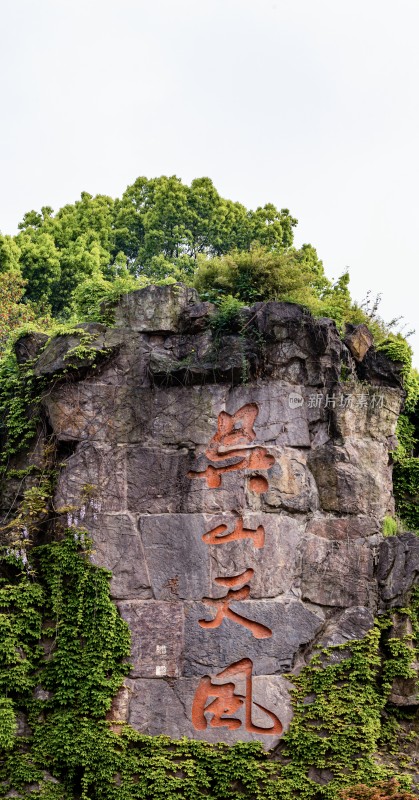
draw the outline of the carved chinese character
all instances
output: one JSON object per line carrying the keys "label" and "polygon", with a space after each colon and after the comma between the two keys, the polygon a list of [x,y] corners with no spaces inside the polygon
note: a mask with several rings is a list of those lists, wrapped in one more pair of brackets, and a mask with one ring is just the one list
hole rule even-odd
{"label": "carved chinese character", "polygon": [[[222,474],[228,472],[247,469],[254,470],[267,470],[274,464],[275,458],[268,453],[266,448],[252,444],[256,436],[253,426],[258,413],[257,404],[246,404],[233,415],[223,412],[219,413],[217,431],[205,452],[209,461],[216,462],[229,462],[219,466],[208,465],[204,471],[200,472],[192,471],[188,472],[188,477],[205,479],[209,488],[220,488],[222,480]],[[250,488],[254,491],[259,493],[267,490],[268,486],[266,479],[260,475],[250,479]]]}
{"label": "carved chinese character", "polygon": [[331,395],[327,394],[325,400],[325,408],[335,408],[336,404],[336,398],[335,393]]}
{"label": "carved chinese character", "polygon": [[214,629],[220,626],[224,618],[229,619],[245,627],[251,631],[253,636],[258,639],[268,638],[272,635],[272,631],[267,627],[257,622],[248,619],[233,611],[230,607],[230,603],[248,599],[250,592],[250,587],[244,584],[254,576],[254,569],[247,569],[242,573],[234,577],[215,578],[216,583],[225,587],[238,586],[242,585],[240,589],[230,589],[224,597],[215,599],[211,598],[203,598],[202,602],[206,605],[216,609],[216,616],[211,620],[199,620],[198,623],[202,628],[209,629]]}
{"label": "carved chinese character", "polygon": [[255,440],[256,436],[253,426],[258,414],[258,408],[256,404],[246,404],[238,410],[235,414],[231,415],[224,411],[219,414],[218,419],[218,428],[207,449],[206,454],[209,460],[214,461],[225,460],[227,454],[240,454],[240,450],[249,446]]}
{"label": "carved chinese character", "polygon": [[258,526],[256,530],[244,528],[242,517],[237,520],[234,530],[226,534],[225,533],[228,529],[228,525],[222,524],[207,532],[202,536],[202,540],[209,545],[219,545],[238,540],[249,539],[253,541],[255,548],[259,549],[263,547],[265,542],[265,532],[263,526]]}
{"label": "carved chinese character", "polygon": [[[206,730],[208,724],[207,715],[211,715],[209,722],[210,727],[226,727],[231,730],[240,728],[242,724],[241,720],[231,716],[244,707],[245,711],[245,729],[252,733],[270,735],[280,735],[283,730],[282,724],[275,714],[252,700],[252,671],[253,665],[250,659],[244,658],[214,676],[217,681],[233,678],[245,681],[245,695],[238,694],[235,690],[235,683],[228,680],[224,684],[213,683],[209,675],[202,678],[195,694],[192,709],[192,722],[195,730]],[[271,727],[267,728],[255,725],[252,720],[252,709],[253,705],[263,712],[272,722]]]}

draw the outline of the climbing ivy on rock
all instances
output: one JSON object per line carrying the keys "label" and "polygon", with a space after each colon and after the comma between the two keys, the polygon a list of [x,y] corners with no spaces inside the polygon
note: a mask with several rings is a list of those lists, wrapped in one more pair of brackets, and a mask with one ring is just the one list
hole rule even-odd
{"label": "climbing ivy on rock", "polygon": [[419,530],[419,461],[417,447],[419,440],[419,374],[412,366],[412,351],[408,343],[400,336],[392,336],[382,343],[379,348],[392,360],[403,364],[402,375],[406,396],[404,409],[398,420],[397,433],[399,444],[397,449],[393,455],[394,461],[393,484],[397,513],[409,529]]}
{"label": "climbing ivy on rock", "polygon": [[[387,699],[393,678],[411,676],[416,651],[411,642],[387,637],[391,619],[384,616],[364,639],[317,652],[298,676],[292,676],[294,719],[274,754],[267,754],[259,743],[239,743],[232,747],[188,740],[174,741],[164,737],[145,736],[125,724],[116,725],[107,719],[115,695],[129,671],[130,635],[109,594],[110,573],[94,565],[90,559],[91,545],[84,529],[64,526],[50,505],[57,468],[53,443],[49,444],[11,519],[3,525],[0,558],[0,796],[27,796],[57,800],[248,800],[336,800],[343,787],[356,784],[371,785],[392,778],[395,772],[375,759],[381,735],[389,732]],[[3,428],[8,457],[14,456],[23,437],[26,449],[35,430],[32,409],[39,413],[40,398],[46,387],[34,379],[33,364],[19,365],[11,356],[2,378]],[[419,636],[418,605],[415,600],[404,612],[411,617],[415,640]],[[16,404],[9,412],[6,401],[16,390]],[[408,788],[409,779],[399,775],[400,788]],[[90,344],[83,342],[81,358]]]}
{"label": "climbing ivy on rock", "polygon": [[[3,696],[0,712],[2,724],[0,782],[4,796],[11,789],[28,794],[28,785],[35,785],[38,797],[81,798],[85,800],[164,800],[210,797],[216,800],[308,800],[336,798],[341,786],[362,782],[369,784],[392,775],[390,770],[377,765],[374,759],[380,728],[380,719],[389,689],[389,675],[382,684],[380,649],[381,627],[377,625],[363,640],[318,653],[298,677],[294,677],[294,719],[273,759],[258,743],[214,746],[203,742],[144,736],[124,724],[117,735],[105,719],[113,698],[128,671],[129,633],[109,595],[109,572],[90,563],[87,534],[72,527],[61,533],[58,539],[35,546],[28,552],[32,570],[26,570],[21,556],[3,550],[0,589],[1,662],[0,683]],[[324,786],[317,781],[325,769],[330,782]]]}

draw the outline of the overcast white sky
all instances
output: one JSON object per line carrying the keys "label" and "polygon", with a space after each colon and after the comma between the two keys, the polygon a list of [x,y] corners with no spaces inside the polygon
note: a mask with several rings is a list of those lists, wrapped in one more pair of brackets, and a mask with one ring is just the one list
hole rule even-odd
{"label": "overcast white sky", "polygon": [[353,297],[361,300],[368,290],[383,294],[381,310],[387,320],[401,313],[418,334],[411,339],[419,367],[419,322],[417,313],[419,280],[418,190],[419,142],[419,0],[88,0],[0,0],[1,39],[0,64],[1,113],[0,136],[0,231],[12,234],[25,211],[49,204],[55,209],[78,198],[82,190],[118,196],[138,175],[176,174],[186,181],[208,174],[222,195],[252,207],[269,202],[289,209],[299,220],[296,243],[310,242],[316,246],[330,278],[339,276],[349,265]]}

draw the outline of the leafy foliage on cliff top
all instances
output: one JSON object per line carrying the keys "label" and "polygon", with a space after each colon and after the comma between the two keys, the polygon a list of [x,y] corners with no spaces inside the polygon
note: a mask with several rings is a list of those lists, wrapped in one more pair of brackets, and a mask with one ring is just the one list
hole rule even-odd
{"label": "leafy foliage on cliff top", "polygon": [[152,283],[164,284],[181,281],[196,288],[204,299],[210,299],[219,305],[218,325],[223,329],[236,319],[239,305],[268,300],[285,300],[300,303],[315,315],[332,317],[343,332],[346,323],[366,323],[389,357],[403,361],[407,399],[405,411],[399,422],[400,446],[396,454],[395,484],[400,514],[409,525],[419,528],[419,470],[416,451],[419,438],[419,376],[411,367],[411,351],[404,337],[390,334],[398,319],[385,324],[378,314],[380,295],[373,301],[369,295],[361,305],[351,299],[347,271],[334,282],[328,278],[314,247],[307,243],[298,249],[293,244],[293,234],[297,221],[286,208],[278,210],[271,202],[254,210],[220,196],[209,178],[197,178],[188,186],[175,176],[152,179],[140,177],[117,199],[83,192],[79,200],[54,212],[49,206],[25,214],[16,236],[0,235],[0,355],[6,353],[0,377],[4,402],[13,404],[16,440],[20,431],[16,405],[24,394],[17,392],[16,402],[11,396],[13,380],[18,385],[20,377],[14,368],[6,343],[25,326],[51,333],[59,331],[56,323],[71,325],[85,321],[112,322],[112,311],[121,295]]}
{"label": "leafy foliage on cliff top", "polygon": [[116,200],[104,195],[92,196],[84,191],[79,201],[65,206],[56,213],[49,206],[25,214],[16,237],[0,237],[0,273],[18,269],[26,282],[26,297],[32,301],[49,301],[55,315],[69,312],[74,291],[82,282],[95,276],[112,282],[125,269],[136,278],[141,276],[151,281],[168,278],[176,280],[193,275],[197,254],[220,255],[234,249],[247,250],[254,240],[269,248],[287,248],[292,245],[295,220],[286,209],[278,210],[270,203],[253,211],[246,209],[242,204],[221,198],[209,178],[197,178],[188,187],[175,176],[154,179],[139,178]]}
{"label": "leafy foliage on cliff top", "polygon": [[[144,737],[125,726],[117,737],[104,718],[126,669],[127,631],[109,597],[108,575],[85,559],[83,533],[71,530],[59,541],[45,541],[33,550],[28,561],[25,514],[43,512],[47,492],[40,483],[38,492],[26,493],[25,504],[15,521],[20,538],[3,553],[4,572],[0,581],[0,679],[3,696],[0,705],[1,792],[19,791],[33,782],[36,797],[93,800],[144,800],[212,797],[216,800],[281,800],[335,798],[341,786],[351,781],[373,782],[387,773],[374,761],[387,689],[382,684],[379,628],[362,642],[353,643],[350,660],[324,665],[319,656],[295,682],[295,717],[279,761],[273,761],[255,744],[213,747],[201,742],[172,742],[164,737]],[[328,280],[314,248],[307,244],[298,250],[292,246],[295,221],[286,210],[279,211],[270,205],[253,212],[221,198],[207,178],[186,187],[176,178],[151,180],[140,179],[118,200],[84,194],[79,202],[54,213],[48,208],[26,214],[18,236],[0,238],[0,278],[12,290],[5,330],[41,317],[41,303],[49,303],[55,318],[89,319],[106,318],[106,306],[122,294],[150,283],[183,280],[220,305],[227,325],[236,317],[240,304],[269,299],[288,300],[303,303],[314,313],[333,317],[339,323],[368,321],[384,339],[385,327],[371,310],[351,303],[347,273],[334,284]],[[28,365],[21,370],[10,350],[2,362],[1,380],[4,390],[0,398],[8,417],[10,453],[23,435],[32,435],[36,418],[29,415],[30,430],[23,422],[42,389]],[[312,767],[320,771],[332,768],[333,780],[323,787],[309,775]],[[393,660],[394,674],[405,675],[412,650]],[[400,355],[399,340],[382,343],[397,359]],[[413,381],[409,397],[416,392]]]}
{"label": "leafy foliage on cliff top", "polygon": [[[298,249],[293,246],[293,232],[297,221],[286,208],[279,210],[271,202],[254,210],[220,196],[209,178],[197,178],[188,186],[175,176],[154,179],[138,178],[119,199],[82,192],[81,199],[54,212],[49,206],[25,214],[16,236],[0,235],[0,286],[14,287],[5,319],[5,328],[30,320],[49,312],[54,318],[78,321],[103,319],[103,304],[115,302],[120,295],[151,283],[171,283],[180,281],[196,287],[204,296],[217,302],[227,294],[246,304],[261,300],[289,300],[303,304],[316,315],[330,316],[341,325],[346,321],[371,323],[380,336],[385,328],[367,307],[362,307],[352,302],[348,287],[349,277],[346,272],[335,282],[328,279],[314,246],[307,244]],[[0,348],[2,332],[0,319]]]}

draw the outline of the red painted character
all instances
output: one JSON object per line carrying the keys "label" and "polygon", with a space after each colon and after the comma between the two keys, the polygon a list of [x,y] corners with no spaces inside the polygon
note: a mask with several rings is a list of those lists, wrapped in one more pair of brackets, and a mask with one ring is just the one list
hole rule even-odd
{"label": "red painted character", "polygon": [[255,548],[259,549],[263,547],[265,542],[265,531],[262,525],[258,526],[256,530],[244,528],[243,520],[241,516],[237,521],[234,530],[226,534],[229,526],[222,524],[203,534],[202,539],[207,545],[219,545],[238,540],[247,539],[252,539]]}
{"label": "red painted character", "polygon": [[221,624],[224,618],[229,619],[242,625],[250,630],[255,638],[260,639],[268,638],[272,636],[272,631],[267,627],[257,622],[248,619],[233,611],[230,607],[230,603],[236,601],[245,600],[249,597],[250,591],[250,587],[244,584],[254,576],[254,569],[248,569],[236,576],[223,578],[221,577],[215,578],[215,582],[220,585],[229,587],[242,585],[240,589],[230,589],[224,597],[215,599],[211,598],[203,598],[202,602],[206,605],[216,609],[216,616],[211,620],[199,620],[198,624],[203,628],[210,629],[218,628]]}
{"label": "red painted character", "polygon": [[[233,716],[244,706],[245,711],[244,720],[245,729],[252,733],[270,735],[280,735],[283,730],[283,725],[275,714],[252,700],[252,660],[244,658],[214,676],[217,680],[233,678],[237,680],[245,680],[245,695],[235,693],[235,683],[229,681],[219,684],[213,683],[210,677],[206,676],[201,679],[195,694],[192,709],[192,722],[195,730],[206,730],[207,726],[216,727],[227,727],[230,731],[241,727],[242,721]],[[252,709],[253,705],[266,714],[272,722],[271,727],[267,728],[255,725],[252,720]],[[211,714],[209,724],[206,716]]]}
{"label": "red painted character", "polygon": [[[205,479],[209,488],[220,488],[222,480],[222,474],[228,472],[247,469],[252,470],[267,470],[274,464],[275,458],[268,453],[266,448],[252,444],[256,436],[253,426],[258,413],[258,408],[256,404],[245,404],[236,413],[231,415],[224,411],[219,414],[217,431],[205,452],[209,462],[232,462],[217,467],[210,463],[203,472],[188,471],[188,477]],[[250,480],[250,488],[254,491],[260,493],[266,491],[268,487],[266,479],[259,477]]]}

